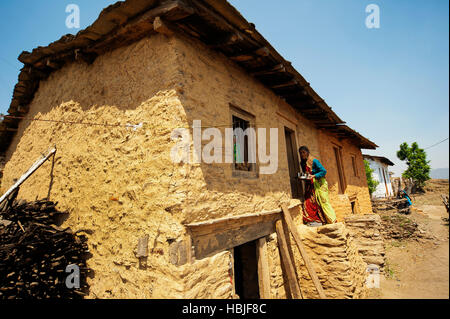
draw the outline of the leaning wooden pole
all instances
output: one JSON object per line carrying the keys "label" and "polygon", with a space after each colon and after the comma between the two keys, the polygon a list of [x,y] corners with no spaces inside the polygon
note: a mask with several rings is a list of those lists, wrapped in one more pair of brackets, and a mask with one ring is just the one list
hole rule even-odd
{"label": "leaning wooden pole", "polygon": [[270,280],[269,263],[267,253],[267,248],[266,237],[263,237],[256,241],[257,245],[257,250],[258,272],[258,279],[260,294],[260,299],[270,299]]}
{"label": "leaning wooden pole", "polygon": [[56,147],[51,148],[46,155],[42,155],[28,170],[25,174],[23,174],[20,178],[5,194],[1,196],[0,201],[0,205],[12,192],[13,194],[14,190],[21,186],[31,175],[49,159],[52,155],[56,153]]}
{"label": "leaning wooden pole", "polygon": [[297,229],[294,224],[290,213],[287,205],[282,205],[283,216],[286,223],[290,232],[291,232],[293,236],[297,246],[304,261],[307,269],[313,282],[316,289],[321,299],[325,299],[327,298],[325,294],[322,286],[315,271],[312,263],[301,241],[300,235]]}
{"label": "leaning wooden pole", "polygon": [[277,238],[279,248],[281,255],[281,261],[283,265],[286,272],[286,277],[291,295],[292,299],[302,299],[302,297],[299,285],[294,266],[294,262],[291,258],[289,252],[287,242],[283,228],[282,221],[281,219],[275,222]]}

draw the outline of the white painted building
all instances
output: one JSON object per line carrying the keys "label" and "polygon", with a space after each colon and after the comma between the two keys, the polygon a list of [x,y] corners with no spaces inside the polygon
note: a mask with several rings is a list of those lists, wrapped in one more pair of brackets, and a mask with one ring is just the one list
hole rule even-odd
{"label": "white painted building", "polygon": [[363,155],[363,158],[369,162],[370,167],[374,170],[373,174],[373,178],[379,182],[379,183],[375,191],[372,195],[372,197],[377,198],[389,197],[394,196],[394,194],[392,186],[389,172],[388,167],[395,165],[390,160],[384,157],[368,155]]}

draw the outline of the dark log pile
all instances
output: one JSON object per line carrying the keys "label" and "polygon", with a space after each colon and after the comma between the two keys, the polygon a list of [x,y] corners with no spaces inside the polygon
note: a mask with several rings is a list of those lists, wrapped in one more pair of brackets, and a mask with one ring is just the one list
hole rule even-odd
{"label": "dark log pile", "polygon": [[389,211],[394,211],[398,213],[406,214],[410,214],[411,211],[406,198],[401,198],[399,199],[382,199],[372,200],[372,205],[374,213],[377,213]]}
{"label": "dark log pile", "polygon": [[[79,299],[88,293],[88,287],[86,279],[90,272],[86,265],[86,260],[89,255],[86,237],[75,234],[69,229],[62,229],[55,224],[67,214],[56,210],[56,203],[44,200],[29,203],[22,201],[16,201],[7,208],[0,212],[0,299],[61,298]],[[80,289],[67,288],[66,279],[72,272],[66,272],[66,267],[73,264],[79,266],[80,272]]]}

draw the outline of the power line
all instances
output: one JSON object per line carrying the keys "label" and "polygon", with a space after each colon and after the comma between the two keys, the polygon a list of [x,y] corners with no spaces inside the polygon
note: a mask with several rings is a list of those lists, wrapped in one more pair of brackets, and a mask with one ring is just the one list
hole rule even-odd
{"label": "power line", "polygon": [[[14,119],[46,122],[66,124],[73,125],[101,126],[108,127],[118,127],[133,128],[138,129],[144,124],[152,124],[152,122],[144,121],[139,121],[139,124],[121,124],[99,123],[91,122],[73,121],[55,120],[38,118],[34,118],[22,116],[6,115],[0,113],[0,121],[7,118]],[[232,124],[220,124],[212,126],[213,125],[203,125],[194,128],[201,128],[201,129],[208,128],[227,128],[232,127]],[[158,128],[175,129],[183,128],[190,129],[194,127],[186,126],[188,127],[171,127],[159,125]],[[261,124],[254,124],[258,126],[261,126]]]}
{"label": "power line", "polygon": [[433,147],[438,145],[448,140],[450,138],[447,138],[441,141],[426,148],[423,150],[426,150]]}
{"label": "power line", "polygon": [[12,64],[6,59],[0,56],[0,60],[10,67],[15,71],[17,71],[18,68]]}

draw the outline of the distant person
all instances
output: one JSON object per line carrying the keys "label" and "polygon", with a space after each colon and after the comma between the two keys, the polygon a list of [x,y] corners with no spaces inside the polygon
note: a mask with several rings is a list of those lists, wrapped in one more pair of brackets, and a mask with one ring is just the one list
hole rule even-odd
{"label": "distant person", "polygon": [[406,198],[407,200],[407,204],[408,208],[410,206],[412,206],[412,202],[410,197],[409,196],[406,192],[407,191],[403,190],[400,193],[400,197],[402,198]]}
{"label": "distant person", "polygon": [[329,201],[328,186],[325,176],[327,172],[318,159],[314,158],[310,153],[309,149],[305,146],[299,148],[301,160],[301,165],[303,172],[309,175],[308,179],[305,183],[305,189],[304,214],[303,219],[304,223],[310,226],[319,226],[323,224],[331,224],[336,222],[336,214]]}

